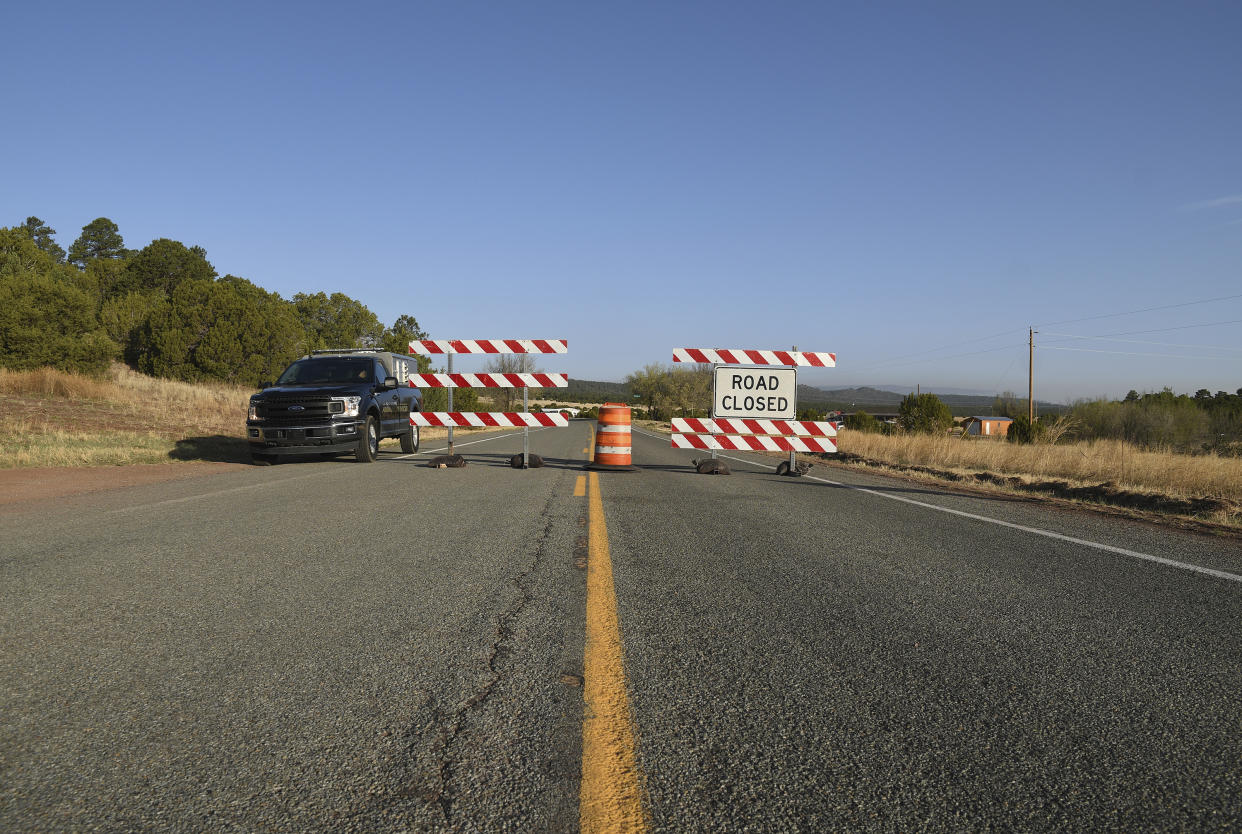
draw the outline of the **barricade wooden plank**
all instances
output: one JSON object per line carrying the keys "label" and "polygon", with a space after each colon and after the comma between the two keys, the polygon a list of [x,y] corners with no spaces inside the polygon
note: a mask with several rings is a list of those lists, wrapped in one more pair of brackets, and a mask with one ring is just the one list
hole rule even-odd
{"label": "barricade wooden plank", "polygon": [[673,361],[706,364],[732,364],[836,367],[836,354],[821,352],[766,350],[691,348],[675,348],[673,352]]}
{"label": "barricade wooden plank", "polygon": [[463,374],[433,373],[431,374],[410,374],[410,383],[411,387],[494,388],[559,388],[568,387],[568,374],[530,373],[485,373]]}
{"label": "barricade wooden plank", "polygon": [[776,435],[807,437],[835,437],[837,433],[837,423],[830,421],[810,421],[737,418],[672,418],[672,431],[682,433]]}
{"label": "barricade wooden plank", "polygon": [[410,415],[410,425],[430,427],[483,427],[568,426],[570,420],[565,414],[556,412],[533,413],[529,412],[415,412]]}
{"label": "barricade wooden plank", "polygon": [[809,453],[835,453],[837,449],[835,438],[825,437],[799,437],[710,434],[704,435],[675,433],[670,436],[672,448],[711,450],[804,452]]}
{"label": "barricade wooden plank", "polygon": [[482,339],[478,340],[421,340],[409,342],[409,352],[413,354],[433,355],[454,354],[560,354],[567,353],[567,340]]}

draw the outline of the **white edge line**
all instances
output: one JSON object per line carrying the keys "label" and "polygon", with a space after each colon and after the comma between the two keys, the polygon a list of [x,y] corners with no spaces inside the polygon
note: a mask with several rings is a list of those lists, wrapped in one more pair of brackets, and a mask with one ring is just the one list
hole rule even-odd
{"label": "white edge line", "polygon": [[[1230,581],[1242,582],[1242,575],[1235,574],[1114,546],[1077,538],[1057,533],[932,504],[832,480],[806,475],[808,479],[865,493],[874,496],[901,502],[1049,538],[1190,571]],[[718,455],[723,458],[750,465],[767,466],[759,462],[725,455]],[[662,436],[639,430],[634,431],[659,440]]]}

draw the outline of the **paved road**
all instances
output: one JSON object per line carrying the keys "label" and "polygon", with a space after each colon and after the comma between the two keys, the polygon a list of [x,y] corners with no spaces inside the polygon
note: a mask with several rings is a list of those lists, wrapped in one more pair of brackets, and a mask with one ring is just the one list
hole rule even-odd
{"label": "paved road", "polygon": [[[587,629],[609,621],[595,607],[602,586],[610,593],[625,658],[620,690],[641,800],[640,823],[655,831],[994,830],[1238,830],[1242,825],[1242,589],[1242,547],[1224,541],[1013,501],[949,494],[892,480],[818,467],[814,479],[777,478],[763,459],[731,460],[732,477],[696,476],[666,440],[635,436],[635,458],[644,471],[582,478],[591,425],[577,420],[569,428],[531,433],[548,467],[520,472],[505,465],[521,435],[471,437],[466,470],[433,470],[393,452],[367,468],[345,460],[262,468],[0,510],[0,831],[575,831],[624,773],[582,786],[583,761],[599,758],[590,724],[605,712],[583,676]],[[586,536],[607,523],[606,547]],[[594,581],[604,563],[613,568],[608,586]]]}

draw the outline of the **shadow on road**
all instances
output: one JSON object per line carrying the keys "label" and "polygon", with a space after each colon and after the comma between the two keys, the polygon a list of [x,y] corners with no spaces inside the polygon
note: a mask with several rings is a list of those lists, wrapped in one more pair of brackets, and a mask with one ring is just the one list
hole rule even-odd
{"label": "shadow on road", "polygon": [[238,463],[250,463],[248,442],[242,438],[217,435],[206,437],[192,437],[178,440],[174,449],[168,453],[172,460]]}

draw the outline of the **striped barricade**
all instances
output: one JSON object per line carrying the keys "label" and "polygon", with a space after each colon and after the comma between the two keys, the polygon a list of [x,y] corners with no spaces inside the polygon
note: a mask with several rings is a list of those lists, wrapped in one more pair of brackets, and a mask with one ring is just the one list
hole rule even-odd
{"label": "striped barricade", "polygon": [[682,434],[674,433],[671,437],[672,448],[712,450],[755,451],[822,453],[835,453],[837,449],[835,437],[812,437],[712,434]]}
{"label": "striped barricade", "polygon": [[[754,371],[740,369],[734,370],[722,396],[719,366],[713,370],[713,415],[726,414],[731,416],[707,419],[679,418],[673,420],[671,444],[674,448],[711,450],[714,459],[718,450],[789,452],[789,460],[776,467],[777,474],[797,475],[804,473],[810,464],[796,462],[795,452],[833,453],[837,451],[836,436],[838,423],[764,418],[747,412],[775,412],[784,417],[796,414],[797,367],[836,367],[836,354],[827,352],[707,348],[673,348],[673,361],[723,366],[740,365],[793,367],[794,371],[769,372],[772,383],[766,386],[767,377],[756,377]],[[761,389],[770,392],[784,389],[786,377],[793,390],[788,394],[739,398],[738,389]]]}
{"label": "striped barricade", "polygon": [[835,453],[838,424],[831,421],[811,421],[728,418],[675,418],[671,421],[672,435],[671,444],[673,448],[716,450]]}
{"label": "striped barricade", "polygon": [[435,355],[460,354],[547,354],[551,353],[562,354],[567,353],[567,340],[421,340],[408,342],[410,354]]}
{"label": "striped barricade", "polygon": [[832,353],[820,352],[731,349],[684,348],[674,348],[672,361],[705,364],[737,364],[824,367],[836,367],[836,355]]}
{"label": "striped barricade", "polygon": [[453,356],[459,354],[493,355],[500,354],[567,354],[567,339],[482,339],[478,340],[415,340],[408,343],[409,354],[442,355],[447,359],[447,373],[411,374],[409,382],[410,387],[431,388],[444,388],[448,390],[448,407],[452,408],[452,393],[454,388],[523,388],[523,412],[417,412],[410,415],[410,423],[415,426],[448,427],[448,452],[452,455],[454,427],[521,427],[523,431],[523,453],[512,460],[514,467],[528,468],[533,460],[534,465],[543,465],[538,456],[532,459],[529,452],[529,428],[534,427],[565,427],[570,423],[567,415],[560,413],[531,413],[527,408],[527,388],[568,388],[568,374],[533,372],[505,373],[453,373]]}
{"label": "striped barricade", "polygon": [[532,413],[528,412],[415,412],[409,417],[412,425],[431,427],[561,427],[569,425],[569,418],[564,413],[558,412]]}
{"label": "striped barricade", "polygon": [[430,374],[410,374],[410,387],[465,388],[559,388],[568,386],[567,374],[528,373],[479,373],[475,374],[434,373]]}
{"label": "striped barricade", "polygon": [[776,435],[806,437],[835,437],[837,433],[838,423],[832,422],[738,418],[674,418],[671,423],[673,432],[695,434],[731,434]]}

